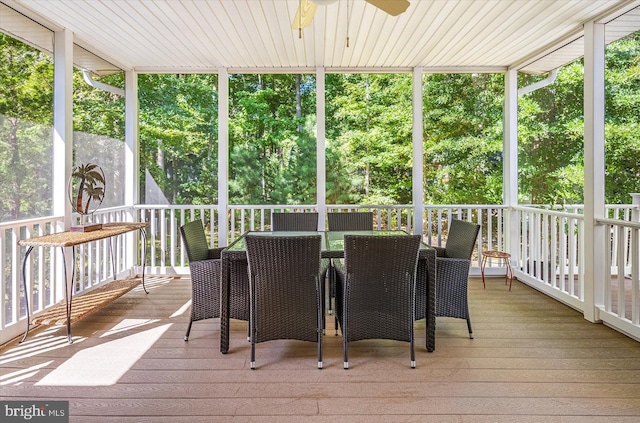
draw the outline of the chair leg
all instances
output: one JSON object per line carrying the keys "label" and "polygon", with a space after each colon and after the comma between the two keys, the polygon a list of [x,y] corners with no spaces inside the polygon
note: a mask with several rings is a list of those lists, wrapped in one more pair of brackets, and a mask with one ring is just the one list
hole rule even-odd
{"label": "chair leg", "polygon": [[345,370],[349,368],[348,355],[348,348],[347,344],[348,344],[344,335],[344,329],[343,332],[343,358],[344,364],[343,362],[343,367]]}
{"label": "chair leg", "polygon": [[323,360],[322,356],[323,352],[322,348],[322,334],[320,333],[318,337],[318,369],[322,369],[323,367]]}
{"label": "chair leg", "polygon": [[250,361],[250,368],[254,371],[256,367],[255,360],[255,337],[254,339],[255,333],[251,332],[252,327],[251,320],[249,323],[249,341],[251,342]]}
{"label": "chair leg", "polygon": [[474,338],[471,325],[470,318],[467,318],[467,324],[469,333],[469,337],[470,339],[474,339]]}
{"label": "chair leg", "polygon": [[331,263],[329,268],[328,271],[329,287],[328,294],[328,313],[329,315],[333,314],[332,299],[331,295],[333,290],[334,292],[335,290],[335,270],[332,263]]}
{"label": "chair leg", "polygon": [[250,368],[254,371],[256,367],[255,362],[255,345],[253,342],[251,345],[251,353]]}
{"label": "chair leg", "polygon": [[324,332],[326,324],[324,313],[324,305],[322,299],[325,297],[321,294],[319,294],[319,301],[317,318],[320,326],[317,330],[318,355],[318,369],[323,369],[323,360],[322,356],[323,350],[322,351],[323,346],[322,344]]}
{"label": "chair leg", "polygon": [[415,350],[414,346],[415,344],[414,340],[414,336],[413,334],[411,335],[410,348],[411,364],[411,368],[415,368],[416,366],[415,354]]}
{"label": "chair leg", "polygon": [[193,321],[192,318],[190,318],[188,326],[186,333],[184,337],[184,341],[188,341],[189,336]]}

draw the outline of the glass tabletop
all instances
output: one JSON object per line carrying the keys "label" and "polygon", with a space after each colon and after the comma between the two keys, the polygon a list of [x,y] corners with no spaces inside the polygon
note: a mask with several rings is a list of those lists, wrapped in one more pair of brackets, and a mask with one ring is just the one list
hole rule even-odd
{"label": "glass tabletop", "polygon": [[[250,231],[245,233],[237,239],[228,247],[224,250],[231,253],[241,253],[246,251],[245,238],[247,235],[258,236],[290,236],[321,235],[322,238],[321,245],[323,257],[343,257],[344,251],[344,235],[362,235],[387,236],[408,235],[407,231],[399,230],[364,230],[360,231],[328,231],[326,232],[318,231]],[[431,248],[422,241],[420,249],[425,250]]]}
{"label": "glass tabletop", "polygon": [[300,236],[321,235],[321,246],[323,251],[326,250],[326,236],[325,232],[315,231],[250,231],[245,233],[231,244],[226,250],[230,252],[246,252],[245,239],[247,235],[258,236],[280,236],[284,237],[289,236]]}
{"label": "glass tabletop", "polygon": [[364,235],[383,236],[387,236],[408,235],[407,232],[400,230],[362,230],[358,231],[328,231],[326,237],[327,235],[328,251],[344,251],[344,235]]}

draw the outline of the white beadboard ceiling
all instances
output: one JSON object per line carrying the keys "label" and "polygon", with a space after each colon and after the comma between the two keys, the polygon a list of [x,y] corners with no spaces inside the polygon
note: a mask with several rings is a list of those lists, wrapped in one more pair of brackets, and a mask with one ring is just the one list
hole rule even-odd
{"label": "white beadboard ceiling", "polygon": [[[640,0],[413,0],[405,13],[393,18],[364,0],[340,0],[328,6],[319,6],[311,26],[302,31],[302,37],[290,27],[300,0],[0,0],[0,2],[53,30],[68,29],[74,33],[74,42],[85,50],[81,61],[76,57],[75,64],[103,74],[111,70],[106,61],[121,68],[145,72],[185,73],[212,72],[224,67],[233,72],[312,72],[319,66],[328,71],[401,71],[423,66],[425,72],[463,72],[502,71],[513,67],[531,72],[545,72],[582,56],[582,29],[584,23],[594,19],[607,23],[607,41],[617,39],[640,29]],[[36,44],[12,24],[6,9],[0,8],[0,29]],[[103,59],[92,62],[85,52],[92,52]],[[623,11],[625,16],[615,20]]]}

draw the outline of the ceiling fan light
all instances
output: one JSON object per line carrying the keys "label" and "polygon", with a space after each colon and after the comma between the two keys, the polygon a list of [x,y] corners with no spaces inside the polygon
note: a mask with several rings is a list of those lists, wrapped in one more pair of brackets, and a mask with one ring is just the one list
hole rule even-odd
{"label": "ceiling fan light", "polygon": [[337,2],[339,0],[309,0],[318,5],[325,6],[326,6]]}

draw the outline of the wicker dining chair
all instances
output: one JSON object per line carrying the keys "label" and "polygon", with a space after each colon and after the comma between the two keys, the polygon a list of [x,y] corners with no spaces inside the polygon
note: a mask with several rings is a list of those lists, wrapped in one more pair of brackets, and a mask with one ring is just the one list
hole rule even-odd
{"label": "wicker dining chair", "polygon": [[[330,212],[327,214],[328,224],[328,229],[331,231],[348,231],[373,230],[373,212]],[[335,297],[335,270],[333,265],[331,265],[328,270],[329,280],[329,292],[328,313],[332,315],[332,301]]]}
{"label": "wicker dining chair", "polygon": [[436,262],[436,304],[435,315],[439,316],[466,319],[470,338],[473,339],[473,335],[468,304],[468,280],[472,254],[475,247],[480,226],[469,222],[452,219],[450,225],[445,247],[434,247],[437,253]]}
{"label": "wicker dining chair", "polygon": [[341,231],[364,230],[373,230],[373,212],[331,212],[327,214],[328,224],[328,229],[331,231]]}
{"label": "wicker dining chair", "polygon": [[421,240],[421,235],[386,236],[344,235],[344,262],[336,261],[337,286],[336,293],[336,316],[342,330],[344,362],[344,368],[349,369],[348,354],[348,342],[366,339],[387,339],[410,342],[410,351],[411,367],[415,368],[414,328],[415,314],[415,285],[418,256]]}
{"label": "wicker dining chair", "polygon": [[[272,213],[272,231],[318,231],[318,226],[319,214],[316,212],[305,212],[301,213],[295,212],[290,213]],[[322,280],[325,280],[328,273],[331,267],[331,259],[321,259],[321,268]],[[325,299],[323,297],[323,309]],[[329,284],[331,287],[331,282]]]}
{"label": "wicker dining chair", "polygon": [[323,300],[323,281],[320,273],[321,235],[289,236],[272,236],[246,235],[246,244],[251,296],[250,309],[250,330],[251,352],[250,368],[255,370],[255,344],[278,339],[291,339],[318,342],[318,368],[322,368]]}
{"label": "wicker dining chair", "polygon": [[305,212],[303,213],[272,213],[272,219],[271,223],[273,231],[318,231],[318,212]]}
{"label": "wicker dining chair", "polygon": [[180,231],[184,244],[189,262],[189,267],[191,276],[192,294],[191,314],[184,340],[188,341],[191,328],[194,321],[220,317],[220,286],[221,264],[220,255],[222,248],[210,249],[201,220],[194,220],[180,227]]}

